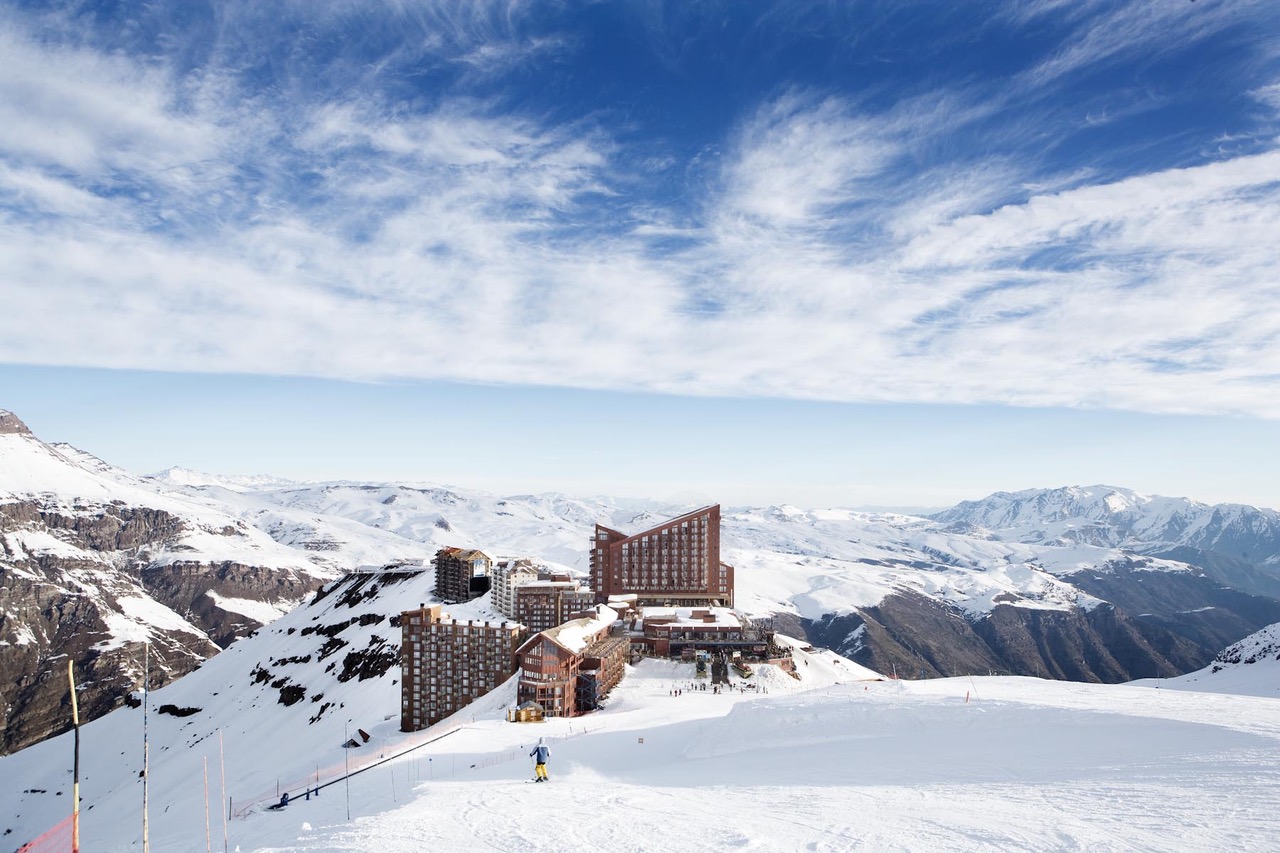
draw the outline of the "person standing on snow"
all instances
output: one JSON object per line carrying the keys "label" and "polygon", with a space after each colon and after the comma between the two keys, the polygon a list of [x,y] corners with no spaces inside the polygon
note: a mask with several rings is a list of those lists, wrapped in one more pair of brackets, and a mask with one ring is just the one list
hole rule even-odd
{"label": "person standing on snow", "polygon": [[536,782],[548,781],[546,764],[550,754],[549,746],[546,746],[543,738],[539,738],[538,743],[529,754],[535,761]]}

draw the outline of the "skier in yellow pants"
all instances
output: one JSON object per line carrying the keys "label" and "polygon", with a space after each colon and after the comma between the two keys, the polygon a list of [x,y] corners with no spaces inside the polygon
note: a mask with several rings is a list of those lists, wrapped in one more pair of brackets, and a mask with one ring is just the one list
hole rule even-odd
{"label": "skier in yellow pants", "polygon": [[550,753],[549,747],[546,746],[543,738],[539,738],[538,743],[529,754],[535,759],[535,771],[536,775],[535,780],[537,782],[547,781],[548,777],[546,769],[546,763]]}

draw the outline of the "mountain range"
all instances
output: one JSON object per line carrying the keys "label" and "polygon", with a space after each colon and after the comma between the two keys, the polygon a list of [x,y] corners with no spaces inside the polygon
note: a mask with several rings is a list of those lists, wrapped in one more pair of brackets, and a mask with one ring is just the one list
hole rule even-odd
{"label": "mountain range", "polygon": [[[5,752],[19,749],[65,728],[65,654],[86,674],[81,711],[90,719],[120,705],[141,682],[141,641],[152,643],[151,688],[173,680],[308,598],[323,584],[361,566],[422,565],[443,545],[479,547],[494,555],[530,556],[548,564],[584,573],[594,523],[634,532],[692,508],[648,500],[549,494],[504,496],[427,484],[282,481],[268,476],[232,477],[175,469],[150,476],[134,475],[68,446],[42,443],[10,412],[0,416],[0,672]],[[1280,519],[1274,510],[1147,496],[1117,487],[1091,486],[998,493],[925,517],[834,508],[724,507],[721,557],[737,567],[737,605],[746,613],[881,672],[920,677],[999,672],[1108,683],[1198,671],[1230,644],[1280,619]],[[384,655],[398,642],[388,634]]]}

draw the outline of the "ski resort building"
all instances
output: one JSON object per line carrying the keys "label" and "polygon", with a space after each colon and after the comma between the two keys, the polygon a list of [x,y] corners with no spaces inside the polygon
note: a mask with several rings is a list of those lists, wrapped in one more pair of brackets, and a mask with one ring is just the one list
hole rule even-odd
{"label": "ski resort building", "polygon": [[629,638],[616,622],[616,614],[607,607],[597,606],[593,617],[575,619],[529,638],[517,651],[520,679],[518,685],[518,702],[538,702],[547,717],[574,717],[594,710],[608,693],[622,678],[630,647]]}
{"label": "ski resort building", "polygon": [[648,607],[630,621],[631,634],[634,642],[643,647],[644,653],[661,657],[689,657],[696,651],[736,653],[763,661],[771,652],[773,632],[755,626],[730,608],[664,608]]}
{"label": "ski resort building", "polygon": [[500,559],[495,562],[491,571],[491,599],[494,609],[507,616],[515,619],[515,591],[521,585],[538,580],[539,569],[532,561],[526,558],[517,559]]}
{"label": "ski resort building", "polygon": [[456,603],[468,601],[489,591],[490,581],[490,572],[493,562],[490,557],[478,550],[448,547],[439,550],[433,561],[436,571],[435,594],[445,602]]}
{"label": "ski resort building", "polygon": [[668,521],[640,533],[628,535],[599,524],[595,527],[590,558],[591,584],[598,602],[605,602],[612,596],[634,595],[639,605],[733,607],[734,568],[720,561],[720,505],[703,508]]}
{"label": "ski resort building", "polygon": [[502,683],[516,671],[516,651],[525,635],[524,627],[514,622],[491,623],[475,621],[454,621],[439,604],[401,613],[402,716],[401,731],[414,731],[427,727],[451,715]]}
{"label": "ski resort building", "polygon": [[540,571],[536,580],[521,584],[515,589],[513,614],[516,620],[525,625],[531,633],[548,630],[593,609],[595,602],[595,594],[591,589],[570,576],[567,572],[544,571]]}
{"label": "ski resort building", "polygon": [[592,609],[595,603],[595,593],[568,572],[537,566],[528,559],[515,560],[500,560],[494,565],[491,601],[495,609],[526,626],[531,633],[547,630]]}

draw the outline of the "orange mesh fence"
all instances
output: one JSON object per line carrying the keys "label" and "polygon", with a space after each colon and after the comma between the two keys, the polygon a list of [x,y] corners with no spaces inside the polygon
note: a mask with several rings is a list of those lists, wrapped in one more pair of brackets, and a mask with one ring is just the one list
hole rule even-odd
{"label": "orange mesh fence", "polygon": [[72,850],[74,818],[69,816],[36,838],[18,848],[17,853],[70,853]]}

